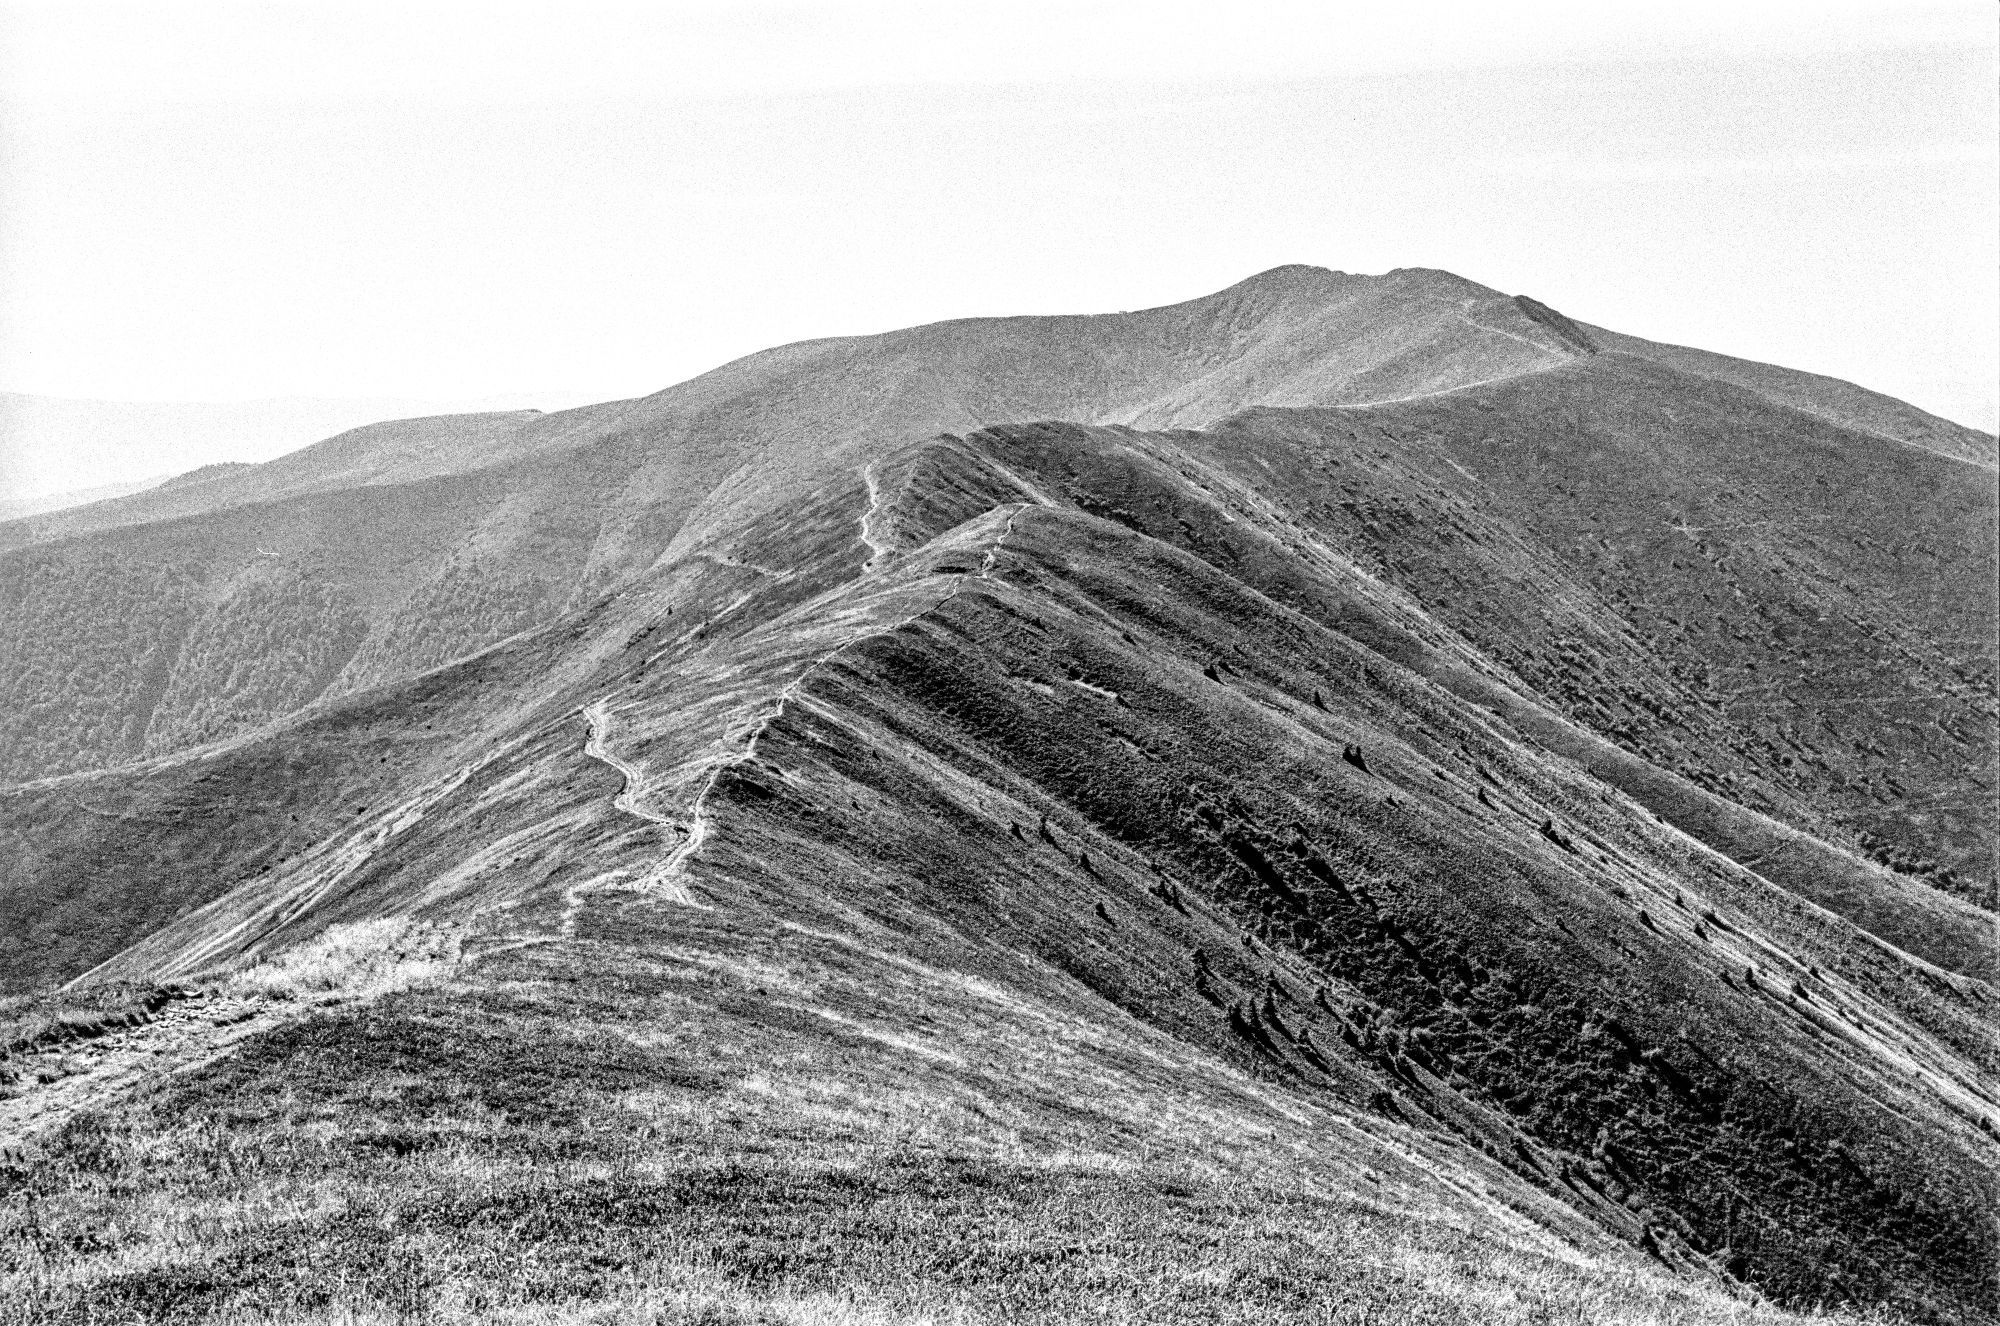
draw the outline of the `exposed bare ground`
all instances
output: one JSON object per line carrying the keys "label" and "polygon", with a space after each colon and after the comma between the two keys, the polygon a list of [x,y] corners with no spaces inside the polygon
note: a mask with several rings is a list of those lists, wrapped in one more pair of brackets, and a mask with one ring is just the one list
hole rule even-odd
{"label": "exposed bare ground", "polygon": [[234,973],[196,986],[175,988],[164,1006],[142,1021],[16,1056],[9,1065],[16,1080],[0,1089],[0,1154],[29,1155],[37,1141],[83,1111],[111,1108],[135,1088],[152,1086],[212,1062],[249,1037],[295,1021],[316,1011],[376,998],[385,993],[440,979],[456,965],[459,947],[454,935],[397,917],[333,927],[316,940]]}

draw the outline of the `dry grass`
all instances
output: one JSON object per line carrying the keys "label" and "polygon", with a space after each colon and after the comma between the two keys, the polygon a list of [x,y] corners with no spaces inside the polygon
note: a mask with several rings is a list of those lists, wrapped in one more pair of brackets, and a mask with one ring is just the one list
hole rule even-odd
{"label": "dry grass", "polygon": [[[1014,1319],[994,1304],[939,1288],[913,1288],[894,1296],[863,1290],[769,1294],[750,1291],[692,1265],[659,1265],[604,1300],[494,1308],[441,1295],[422,1318],[439,1326],[657,1326],[663,1323],[702,1323],[706,1326],[980,1326]],[[1859,1323],[1861,1317],[1790,1314],[1713,1295],[1692,1294],[1645,1276],[1585,1286],[1532,1265],[1490,1265],[1482,1269],[1494,1279],[1439,1278],[1423,1264],[1431,1259],[1419,1252],[1408,1267],[1383,1266],[1383,1273],[1422,1284],[1403,1302],[1387,1305],[1375,1300],[1326,1301],[1305,1320],[1330,1326],[1428,1326],[1432,1323],[1489,1323],[1496,1326],[1794,1326],[1804,1322]],[[1090,1305],[1076,1319],[1121,1326],[1183,1319],[1161,1311],[1182,1282],[1227,1284],[1205,1265],[1159,1281],[1124,1298]],[[363,1304],[341,1304],[302,1313],[221,1315],[216,1326],[393,1326],[407,1326],[408,1316]],[[1250,1324],[1266,1320],[1253,1310],[1225,1311],[1200,1320]]]}
{"label": "dry grass", "polygon": [[455,932],[402,917],[386,917],[330,927],[318,937],[228,976],[220,983],[223,994],[279,1000],[303,999],[333,994],[356,998],[371,998],[440,980],[458,964],[459,946]]}
{"label": "dry grass", "polygon": [[702,1323],[706,1326],[860,1326],[1008,1322],[1784,1324],[1801,1319],[1665,1273],[1611,1247],[1567,1244],[1491,1195],[1446,1190],[1413,1139],[1314,1116],[1138,1027],[1099,1022],[911,960],[803,935],[730,945],[654,944],[643,959],[601,948],[582,956],[545,948],[378,1000],[314,1006],[315,991],[384,989],[443,960],[420,929],[355,927],[233,979],[293,994],[305,1016],[118,1114],[77,1119],[33,1166],[0,1179],[0,1326],[176,1321],[223,1323]]}
{"label": "dry grass", "polygon": [[[182,1190],[123,1207],[99,1235],[120,1247],[0,1276],[0,1321],[14,1326],[166,1319],[231,1323],[764,1323],[1204,1322],[1625,1323],[1631,1326],[1777,1325],[1808,1320],[1630,1264],[1538,1257],[1462,1232],[1259,1185],[1210,1184],[1172,1161],[1120,1176],[1071,1168],[1052,1156],[1041,1174],[916,1164],[888,1149],[847,1146],[821,1161],[770,1158],[757,1173],[738,1160],[691,1156],[673,1139],[583,1161],[537,1163],[491,1150],[499,1136],[467,1137],[389,1164],[330,1173],[304,1172],[226,1132],[210,1132],[155,1151],[153,1165],[198,1163],[206,1174],[239,1174],[204,1201]],[[515,1232],[534,1225],[534,1240],[499,1239],[487,1213],[500,1213]],[[120,1165],[128,1181],[154,1166]]]}

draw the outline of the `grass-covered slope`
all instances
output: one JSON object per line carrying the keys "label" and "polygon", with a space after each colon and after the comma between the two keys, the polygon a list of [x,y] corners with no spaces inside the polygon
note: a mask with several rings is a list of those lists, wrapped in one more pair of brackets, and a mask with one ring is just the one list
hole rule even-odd
{"label": "grass-covered slope", "polygon": [[[1609,710],[1598,727],[1699,779],[1738,777],[1724,792],[1976,900],[1992,889],[1990,798],[1976,781],[1991,749],[1963,713],[1929,711],[1990,690],[1989,473],[1961,463],[1953,474],[1893,438],[1957,454],[1896,402],[1800,375],[1621,338],[1447,274],[1413,269],[1375,278],[1284,267],[1198,301],[1109,317],[975,319],[768,350],[647,398],[564,412],[406,421],[357,430],[284,458],[1,529],[0,780],[21,781],[166,754],[249,731],[324,698],[408,677],[539,626],[721,533],[868,467],[886,450],[944,431],[1024,418],[1206,427],[1247,406],[1382,403],[1347,433],[1366,478],[1374,441],[1453,434],[1482,483],[1510,471],[1516,448],[1535,463],[1495,488],[1500,519],[1645,632],[1617,662],[1623,681],[1566,678],[1562,649],[1602,650],[1585,623],[1536,642],[1480,640],[1579,715],[1592,699]],[[1357,556],[1362,542],[1428,535],[1393,513],[1421,509],[1458,477],[1423,448],[1398,447],[1358,509],[1348,491],[1324,503]],[[1640,698],[1670,702],[1644,675],[1678,671],[1688,693],[1670,700],[1706,722],[1702,686],[1727,684],[1743,750],[1727,761],[1695,759]],[[1817,634],[1810,693],[1747,676],[1718,679],[1708,659]],[[1723,578],[1712,585],[1623,582],[1662,565],[1657,507]],[[1728,638],[1688,638],[1672,594],[1685,588],[1748,614]],[[1879,539],[1829,564],[1857,491]],[[1756,479],[1745,505],[1710,481],[1731,463]],[[1900,600],[1911,588],[1931,596],[1929,619],[1915,621]],[[1829,473],[1804,478],[1828,448],[1844,457]],[[1830,730],[1799,716],[1801,700],[1835,719]],[[1461,548],[1431,549],[1449,580]],[[1589,523],[1622,519],[1621,545]],[[1586,426],[1589,445],[1546,445]],[[1747,546],[1758,548],[1757,576],[1741,576]],[[1773,609],[1806,613],[1797,623],[1764,620]],[[1893,521],[1919,536],[1904,548]]]}
{"label": "grass-covered slope", "polygon": [[[1339,1092],[1350,1051],[1377,1076],[1387,1107],[1448,1128],[1482,1130],[1566,1192],[1595,1159],[1612,1202],[1670,1210],[1679,1235],[1748,1276],[1794,1295],[1985,1303],[1991,1253],[1973,1213],[1991,1198],[1993,1145],[1977,1123],[1989,1109],[1991,990],[1940,975],[1695,845],[1354,636],[1395,631],[1356,589],[1321,601],[1356,618],[1355,634],[1330,629],[1197,557],[1090,519],[1050,517],[1037,505],[1019,508],[986,575],[948,554],[968,583],[923,619],[858,644],[816,672],[708,806],[743,816],[744,829],[718,832],[706,866],[828,897],[939,942],[895,904],[910,897],[1012,947],[1055,948],[1105,997],[1191,1037],[1229,1038],[1291,1067]],[[880,752],[918,746],[927,777],[913,785]],[[1868,1004],[1917,1036],[1875,1041]],[[1906,1217],[1890,1188],[1943,1203]],[[1199,494],[1184,488],[1176,519],[1203,520]],[[1024,447],[1004,450],[1017,476]]]}
{"label": "grass-covered slope", "polygon": [[[1454,615],[1407,539],[1364,542],[1374,497],[1357,481],[1358,534],[1314,484],[1360,472],[1347,412],[1275,412],[1204,434],[1022,425],[902,449],[798,502],[684,545],[642,581],[456,666],[348,698],[203,755],[4,792],[10,981],[223,982],[142,1025],[16,1056],[13,1299],[18,1316],[523,1312],[551,1303],[720,1317],[922,1312],[1064,1319],[1095,1303],[1151,1319],[1357,1320],[1393,1301],[1418,1320],[1532,1320],[1626,1309],[1655,1320],[1729,1320],[1732,1282],[1796,1303],[1885,1304],[1920,1321],[1993,1317],[1995,994],[1969,971],[1984,957],[1976,913],[1623,749],[1505,652],[1493,618]],[[1540,575],[1607,641],[1618,614],[1527,533],[1504,488],[1464,461],[1401,518],[1513,552],[1467,566],[1483,593]],[[429,982],[307,980],[313,944],[389,922],[452,939],[382,960]],[[1367,465],[1383,483],[1403,447],[1391,422]],[[167,1072],[130,1070],[152,1034]]]}
{"label": "grass-covered slope", "polygon": [[1974,466],[1826,423],[1739,389],[1608,354],[1544,374],[1420,401],[1323,414],[1254,414],[1218,431],[1208,457],[1424,603],[1573,719],[1713,792],[1831,839],[1955,895],[1993,906],[1996,581],[1993,476]]}
{"label": "grass-covered slope", "polygon": [[1691,375],[1706,377],[1752,390],[1772,401],[1808,412],[1834,423],[1993,469],[2000,456],[1994,435],[1938,417],[1899,400],[1838,379],[1681,346],[1661,343],[1590,327],[1586,331],[1603,349],[1652,360]]}
{"label": "grass-covered slope", "polygon": [[546,622],[703,538],[796,500],[843,466],[857,473],[885,449],[940,433],[1026,417],[1203,425],[1251,403],[1339,403],[1400,397],[1550,367],[1577,352],[1499,293],[1438,271],[1368,277],[1284,267],[1198,301],[1115,316],[975,319],[789,346],[753,355],[650,397],[555,413],[459,416],[369,425],[260,466],[237,467],[117,501],[0,525],[0,782],[121,764],[245,732],[321,698],[414,675]]}
{"label": "grass-covered slope", "polygon": [[554,618],[644,571],[667,547],[718,465],[695,450],[679,454],[666,483],[648,441],[616,438],[554,457],[408,483],[360,486],[126,528],[0,555],[0,779],[16,781],[122,764],[249,732],[314,702],[397,680],[460,659]]}
{"label": "grass-covered slope", "polygon": [[99,1039],[105,1059],[183,1025],[300,1011],[120,1110],[78,1117],[1,1182],[0,1319],[11,1322],[284,1321],[847,1323],[1028,1321],[1501,1322],[1771,1323],[1794,1320],[1597,1234],[1484,1153],[1191,1048],[1112,1009],[1064,972],[1028,959],[981,971],[963,946],[916,956],[889,934],[818,932],[748,908],[674,909],[630,899],[593,910],[576,943],[519,948],[356,1008],[337,971],[286,1001],[245,999],[245,982],[171,1004],[154,1023]]}
{"label": "grass-covered slope", "polygon": [[1105,319],[988,319],[768,351],[655,397],[420,443],[391,429],[301,453],[283,472],[216,475],[175,519],[85,528],[0,555],[8,769],[64,773],[0,792],[0,1320],[1058,1320],[1769,1321],[1821,1303],[1919,1321],[1994,1321],[2000,1157],[1992,900],[1995,560],[1990,473],[1787,390],[1633,352],[1543,306],[1428,271],[1369,278],[1284,268],[1199,302]]}

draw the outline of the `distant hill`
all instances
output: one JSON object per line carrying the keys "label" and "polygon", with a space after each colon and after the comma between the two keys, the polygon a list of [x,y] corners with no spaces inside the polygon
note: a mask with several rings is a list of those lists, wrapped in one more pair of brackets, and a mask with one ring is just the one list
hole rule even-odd
{"label": "distant hill", "polygon": [[158,476],[147,479],[102,485],[50,494],[38,497],[0,500],[0,523],[17,520],[126,496],[174,480]]}
{"label": "distant hill", "polygon": [[252,468],[249,462],[218,462],[176,475],[155,486],[176,489],[207,483]]}
{"label": "distant hill", "polygon": [[1931,415],[1905,403],[1837,379],[1785,369],[1690,348],[1661,344],[1594,328],[1590,331],[1606,349],[1656,361],[1694,375],[1708,377],[1748,388],[1780,404],[1792,406],[1850,428],[1899,441],[1992,468],[1996,462],[1996,436]]}
{"label": "distant hill", "polygon": [[[161,471],[190,470],[215,464],[264,462],[356,426],[442,410],[516,408],[527,401],[442,403],[399,398],[329,398],[292,397],[230,402],[160,402],[92,400],[0,392],[0,503],[36,500],[62,492],[138,483],[157,477]],[[0,520],[34,513],[10,513],[0,504]],[[555,392],[558,405],[575,400]]]}
{"label": "distant hill", "polygon": [[[0,530],[0,984],[23,1009],[0,1126],[45,1231],[35,1255],[56,1316],[464,1310],[704,1302],[723,1321],[840,1293],[888,1316],[980,1311],[1064,1321],[1109,1302],[1178,1319],[1320,1320],[1335,1300],[1444,1320],[1490,1320],[1502,1281],[1517,1321],[1663,1305],[1643,1320],[1779,1320],[1730,1296],[1887,1310],[1914,1321],[1995,1320],[2000,1130],[1994,943],[1997,521],[1990,439],[1842,383],[1629,339],[1445,273],[1278,269],[1195,302],[1109,317],[981,319],[767,350],[650,397],[562,412],[417,419],[356,430],[275,460]],[[134,1232],[113,1266],[83,1230]],[[236,1212],[184,1228],[158,1212]]]}
{"label": "distant hill", "polygon": [[[755,515],[896,443],[1023,417],[1160,427],[1206,427],[1247,406],[1384,404],[1522,378],[1622,347],[1680,372],[1746,387],[1767,402],[1965,460],[1993,440],[1832,380],[1617,336],[1446,273],[1416,269],[1375,277],[1283,267],[1189,304],[1110,316],[977,319],[764,351],[647,398],[558,412],[438,416],[357,428],[263,465],[212,467],[130,496],[0,526],[0,601],[16,605],[0,635],[0,686],[13,702],[0,725],[0,775],[18,780],[163,754],[252,729],[312,702],[434,668],[537,625]],[[1991,885],[1985,849],[1972,841],[1988,817],[1958,805],[1917,818],[1883,806],[1850,780],[1834,797],[1844,840],[1912,865],[1966,876],[1974,894]],[[1830,820],[1781,792],[1757,792],[1801,825],[1828,832]],[[1953,500],[1984,511],[1983,478],[1968,472]],[[1809,427],[1763,410],[1755,426],[1786,435]],[[1712,772],[1744,774],[1762,758],[1735,752]]]}

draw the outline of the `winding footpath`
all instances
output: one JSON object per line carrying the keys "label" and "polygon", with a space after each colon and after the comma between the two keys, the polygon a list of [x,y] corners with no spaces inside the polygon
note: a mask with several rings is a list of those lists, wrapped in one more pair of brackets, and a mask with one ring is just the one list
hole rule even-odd
{"label": "winding footpath", "polygon": [[585,745],[585,754],[612,767],[623,778],[624,786],[613,800],[613,807],[642,819],[680,831],[678,824],[638,803],[635,797],[643,776],[638,768],[611,750],[606,743],[609,724],[609,697],[605,697],[584,708],[582,712],[591,729]]}
{"label": "winding footpath", "polygon": [[[692,830],[640,803],[638,796],[643,783],[642,770],[610,749],[606,741],[610,720],[608,696],[584,707],[581,711],[589,726],[584,754],[609,766],[619,774],[624,785],[612,800],[614,808],[680,835],[682,839],[665,859],[651,868],[631,887],[661,900],[696,907],[703,906],[675,879],[686,856],[705,834],[697,800]],[[634,873],[624,867],[571,886],[564,891],[565,907],[559,928],[562,937],[574,939],[585,893],[604,891],[613,881]]]}
{"label": "winding footpath", "polygon": [[[961,578],[937,600],[887,626],[865,629],[809,662],[779,692],[751,729],[740,750],[714,757],[699,790],[692,799],[684,822],[662,814],[639,801],[646,777],[639,767],[612,750],[608,742],[611,696],[606,696],[580,709],[590,728],[583,753],[617,771],[624,785],[612,800],[614,808],[673,832],[678,838],[668,854],[633,884],[613,885],[635,873],[629,868],[617,869],[570,886],[565,891],[565,907],[558,933],[564,938],[574,938],[586,894],[621,887],[681,905],[704,907],[681,880],[688,864],[710,836],[705,803],[725,772],[754,759],[760,738],[796,699],[800,688],[820,669],[851,647],[936,611],[962,591],[967,583],[990,578],[1019,514],[1037,502],[1019,502],[995,509],[1008,512],[1002,528],[986,551],[976,574]],[[869,501],[859,519],[861,540],[871,553],[862,567],[862,577],[869,576],[878,562],[895,554],[892,548],[875,537],[872,525],[886,497],[870,467],[863,470]]]}

